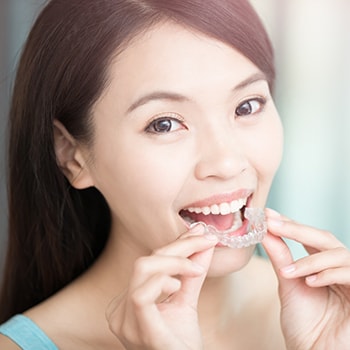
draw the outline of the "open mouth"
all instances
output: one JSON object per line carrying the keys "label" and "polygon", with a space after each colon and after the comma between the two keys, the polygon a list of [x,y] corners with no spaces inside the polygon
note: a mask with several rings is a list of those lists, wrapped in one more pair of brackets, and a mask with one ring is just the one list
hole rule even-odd
{"label": "open mouth", "polygon": [[243,198],[229,202],[219,203],[204,207],[191,207],[181,210],[179,214],[184,220],[184,221],[190,225],[197,222],[203,223],[214,228],[221,234],[241,235],[247,233],[240,230],[244,225],[245,218],[244,214],[248,198]]}
{"label": "open mouth", "polygon": [[263,208],[252,208],[247,205],[249,197],[236,200],[229,203],[224,203],[216,204],[206,207],[191,207],[181,210],[179,214],[188,225],[190,226],[196,223],[202,224],[205,228],[205,233],[215,234],[219,239],[218,246],[226,246],[232,248],[244,248],[261,242],[267,233],[267,225]]}

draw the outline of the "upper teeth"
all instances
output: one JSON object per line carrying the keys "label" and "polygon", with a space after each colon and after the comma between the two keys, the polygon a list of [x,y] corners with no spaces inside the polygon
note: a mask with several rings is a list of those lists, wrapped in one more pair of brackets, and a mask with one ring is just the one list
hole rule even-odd
{"label": "upper teeth", "polygon": [[201,214],[207,215],[211,214],[218,215],[218,214],[225,215],[232,213],[234,213],[241,209],[245,204],[246,206],[247,198],[243,198],[241,199],[235,200],[229,203],[227,202],[222,203],[209,206],[201,207],[193,207],[187,208],[187,211],[192,212],[193,212],[197,214],[203,213]]}

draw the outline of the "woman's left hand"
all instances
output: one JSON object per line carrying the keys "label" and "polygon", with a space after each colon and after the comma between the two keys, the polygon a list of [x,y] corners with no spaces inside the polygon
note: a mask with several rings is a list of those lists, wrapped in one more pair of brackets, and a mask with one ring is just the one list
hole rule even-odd
{"label": "woman's left hand", "polygon": [[[333,349],[342,350],[349,349],[350,331],[350,251],[331,233],[297,223],[267,208],[266,213],[268,225],[268,234],[262,243],[275,269],[279,282],[279,294],[281,302],[281,323],[286,342],[287,348],[291,350],[308,350]],[[297,241],[305,247],[308,255],[294,262],[291,251],[281,237]]]}

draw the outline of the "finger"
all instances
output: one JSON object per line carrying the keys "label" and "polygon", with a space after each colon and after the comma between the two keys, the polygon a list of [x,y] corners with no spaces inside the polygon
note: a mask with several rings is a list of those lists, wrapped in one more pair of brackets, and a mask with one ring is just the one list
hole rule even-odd
{"label": "finger", "polygon": [[194,254],[190,259],[200,266],[202,266],[205,271],[206,272],[197,277],[182,277],[182,286],[179,292],[174,295],[174,300],[181,303],[186,303],[196,310],[200,293],[200,292],[209,269],[213,254],[214,248]]}
{"label": "finger", "polygon": [[130,311],[132,315],[137,321],[140,334],[145,336],[142,341],[146,343],[151,339],[158,339],[160,334],[166,337],[168,330],[160,311],[169,307],[172,303],[171,296],[177,293],[181,288],[182,283],[176,278],[165,275],[154,275],[135,291],[134,291],[130,297]]}
{"label": "finger", "polygon": [[306,277],[305,280],[306,284],[311,287],[322,287],[329,286],[337,284],[339,285],[350,286],[350,266],[342,267],[332,269],[328,269],[318,273]]}
{"label": "finger", "polygon": [[280,276],[280,269],[293,263],[293,258],[288,245],[284,242],[282,238],[275,236],[268,232],[262,242],[262,244],[278,276]]}
{"label": "finger", "polygon": [[317,249],[318,251],[322,251],[339,247],[345,247],[334,235],[327,231],[318,229],[305,225],[300,224],[282,216],[276,212],[268,209],[264,212],[266,213],[268,229],[271,233],[277,236],[288,238],[296,241],[312,249]]}
{"label": "finger", "polygon": [[197,252],[208,249],[215,246],[218,242],[218,238],[214,235],[210,234],[204,234],[204,229],[202,225],[196,225],[187,232],[181,236],[175,241],[163,247],[158,249],[153,252],[154,255],[164,255],[186,257],[190,256]]}
{"label": "finger", "polygon": [[179,239],[183,239],[188,237],[191,236],[201,235],[208,234],[204,224],[199,222],[191,224],[191,225],[188,230],[181,235],[180,235]]}
{"label": "finger", "polygon": [[192,277],[199,276],[204,273],[207,268],[206,266],[202,266],[196,259],[189,259],[188,256],[194,256],[194,254],[213,247],[217,243],[217,238],[214,239],[206,238],[202,235],[193,235],[175,242],[154,252],[153,255],[145,257],[141,257],[136,260],[134,264],[134,269],[130,283],[130,289],[133,290],[143,283],[154,274],[166,274],[170,276],[181,276]]}
{"label": "finger", "polygon": [[129,284],[131,290],[136,289],[153,275],[160,274],[171,276],[198,276],[204,273],[205,269],[200,265],[194,261],[190,259],[177,256],[153,255],[152,256],[142,257],[139,258],[135,261],[134,266],[132,277]]}
{"label": "finger", "polygon": [[[340,247],[334,249],[314,254],[300,259],[291,264],[281,268],[281,274],[286,278],[291,278],[304,277],[310,275],[316,274],[320,272],[325,270],[343,267],[350,267],[350,252],[346,248]],[[350,280],[350,277],[347,278]]]}
{"label": "finger", "polygon": [[275,236],[268,232],[263,241],[262,240],[262,244],[266,252],[269,257],[276,274],[277,278],[279,282],[279,294],[282,301],[285,296],[290,294],[298,288],[303,287],[304,283],[299,279],[287,279],[282,275],[281,270],[283,267],[291,265],[293,262],[293,258],[288,245],[284,242],[282,238]]}
{"label": "finger", "polygon": [[198,276],[204,272],[205,268],[195,261],[195,259],[188,259],[188,257],[192,256],[196,253],[211,248],[216,245],[218,239],[214,236],[195,235],[187,236],[187,238],[175,241],[167,246],[157,250],[150,256],[138,258],[134,264],[134,270],[133,277],[130,284],[131,290],[142,283],[153,274],[160,273],[171,275],[194,276]]}
{"label": "finger", "polygon": [[265,214],[266,218],[274,219],[279,219],[285,221],[292,221],[291,219],[275,210],[270,208],[265,208]]}
{"label": "finger", "polygon": [[152,333],[161,334],[166,330],[162,319],[156,304],[157,299],[174,293],[182,286],[178,279],[165,275],[154,275],[133,291],[128,294],[115,308],[108,313],[107,318],[110,328],[114,334],[118,336],[121,340],[137,344],[141,341],[142,343],[147,342],[146,338]]}
{"label": "finger", "polygon": [[180,290],[181,286],[181,282],[179,279],[163,274],[154,275],[138,288],[131,293],[129,298],[134,309],[136,313],[143,313],[145,309],[152,305],[152,307],[168,298],[172,294]]}

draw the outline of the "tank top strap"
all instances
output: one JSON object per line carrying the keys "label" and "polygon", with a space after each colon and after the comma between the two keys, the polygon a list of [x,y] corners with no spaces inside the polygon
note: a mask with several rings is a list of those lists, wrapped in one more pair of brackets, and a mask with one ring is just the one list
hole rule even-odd
{"label": "tank top strap", "polygon": [[49,338],[34,322],[24,315],[19,314],[14,316],[6,322],[0,326],[0,333],[8,337],[15,343],[23,350],[58,350],[57,346],[52,342]]}

